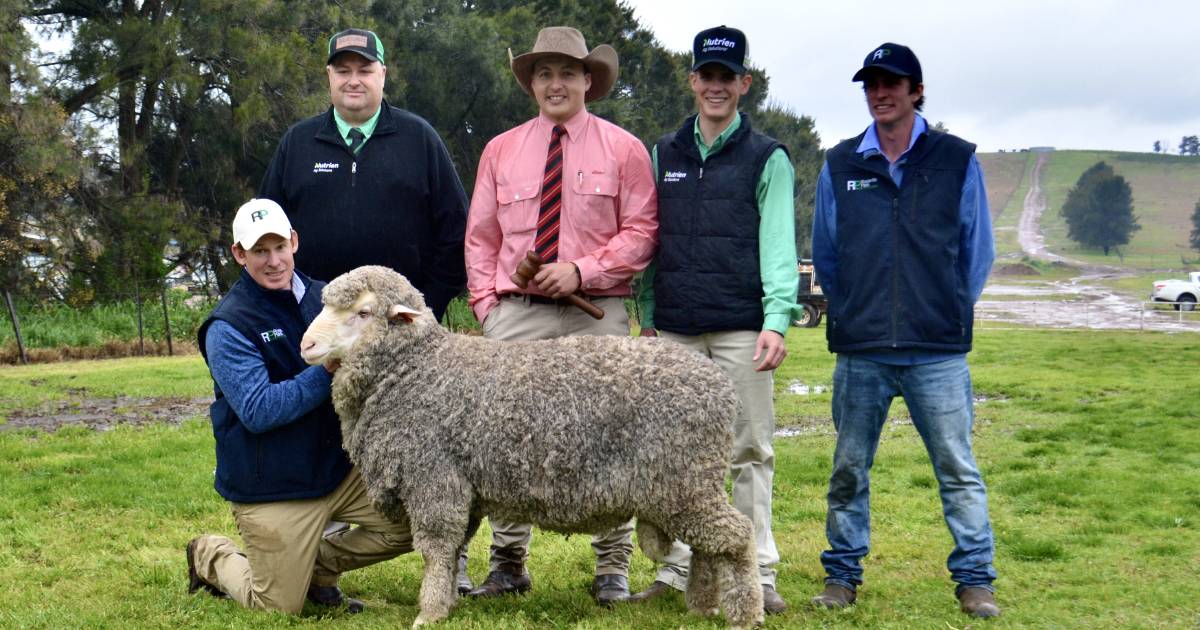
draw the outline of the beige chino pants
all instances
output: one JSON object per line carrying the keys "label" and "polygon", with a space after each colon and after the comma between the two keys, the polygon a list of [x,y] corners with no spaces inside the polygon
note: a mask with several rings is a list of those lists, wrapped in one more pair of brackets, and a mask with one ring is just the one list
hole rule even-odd
{"label": "beige chino pants", "polygon": [[[709,357],[732,378],[739,403],[739,414],[735,423],[731,468],[733,505],[753,522],[755,531],[757,555],[761,583],[774,586],[776,577],[775,565],[779,562],[779,555],[772,533],[772,490],[774,466],[773,435],[775,424],[773,405],[773,371],[755,372],[753,357],[759,332],[755,331],[728,331],[695,335],[683,335],[659,330],[659,335],[666,339],[679,343]],[[690,547],[676,540],[656,576],[656,580],[664,582],[679,590],[685,590],[691,556]]]}
{"label": "beige chino pants", "polygon": [[[596,320],[574,307],[532,303],[519,296],[505,296],[486,318],[482,329],[487,338],[505,341],[540,340],[579,335],[602,335],[629,336],[630,328],[623,297],[594,298],[593,302],[606,312],[604,319]],[[595,576],[613,574],[627,576],[633,547],[632,536],[632,520],[607,532],[593,536],[592,547],[596,555]],[[532,535],[532,525],[508,522],[489,518],[493,534],[490,562],[490,570],[495,572],[500,564],[525,564]]]}
{"label": "beige chino pants", "polygon": [[[334,586],[341,573],[389,559],[413,550],[408,522],[393,522],[377,512],[370,504],[358,469],[354,467],[340,485],[328,495],[313,499],[259,503],[231,503],[233,515],[244,544],[244,551],[240,551],[229,538],[213,535],[201,536],[194,552],[195,569],[201,578],[220,589],[246,608],[297,613],[302,609],[309,585]],[[331,518],[359,526],[323,537],[322,532]]]}

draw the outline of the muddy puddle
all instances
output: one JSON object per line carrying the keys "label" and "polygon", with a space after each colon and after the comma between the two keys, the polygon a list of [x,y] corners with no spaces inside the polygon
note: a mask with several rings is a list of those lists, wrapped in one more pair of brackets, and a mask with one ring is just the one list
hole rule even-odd
{"label": "muddy puddle", "polygon": [[177,425],[188,419],[207,416],[210,398],[139,398],[123,396],[112,398],[89,397],[83,391],[66,399],[46,402],[37,407],[13,410],[6,414],[7,422],[0,424],[0,431],[32,428],[49,431],[54,431],[65,426],[80,426],[104,432],[120,425],[135,426],[164,423]]}

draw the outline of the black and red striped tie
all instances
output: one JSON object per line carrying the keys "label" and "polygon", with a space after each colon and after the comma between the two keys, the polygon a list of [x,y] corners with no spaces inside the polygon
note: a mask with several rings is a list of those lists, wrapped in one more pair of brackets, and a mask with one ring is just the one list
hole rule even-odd
{"label": "black and red striped tie", "polygon": [[557,124],[552,131],[544,174],[535,244],[535,251],[545,263],[557,261],[562,192],[562,150],[561,138],[566,132],[565,128]]}

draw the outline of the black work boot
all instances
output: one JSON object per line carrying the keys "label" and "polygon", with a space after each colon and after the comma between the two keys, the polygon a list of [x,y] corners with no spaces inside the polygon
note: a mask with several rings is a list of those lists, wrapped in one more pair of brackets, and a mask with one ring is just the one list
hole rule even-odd
{"label": "black work boot", "polygon": [[365,605],[362,601],[344,595],[338,586],[321,586],[310,584],[306,596],[308,601],[323,607],[340,607],[344,604],[349,613],[356,614],[364,611]]}
{"label": "black work boot", "polygon": [[525,571],[523,564],[504,563],[499,565],[496,570],[490,572],[484,582],[478,587],[470,591],[466,594],[471,597],[493,597],[512,593],[521,594],[528,592],[531,588],[531,578]]}
{"label": "black work boot", "polygon": [[595,576],[591,589],[592,596],[600,606],[611,607],[614,603],[629,600],[630,594],[626,576],[617,574],[608,574]]}
{"label": "black work boot", "polygon": [[474,585],[470,578],[467,567],[468,561],[468,557],[465,553],[461,553],[458,558],[456,577],[456,584],[457,590],[460,595],[465,595],[474,589]]}

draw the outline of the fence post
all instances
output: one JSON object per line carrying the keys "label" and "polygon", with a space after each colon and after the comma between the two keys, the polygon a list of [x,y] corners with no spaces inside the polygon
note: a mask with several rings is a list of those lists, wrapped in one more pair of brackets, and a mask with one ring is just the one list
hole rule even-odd
{"label": "fence post", "polygon": [[135,297],[137,308],[137,319],[139,342],[139,351],[141,356],[145,356],[143,324],[143,307],[140,292],[140,281],[135,279]]}
{"label": "fence post", "polygon": [[28,358],[25,350],[17,316],[10,293],[6,288],[4,293],[7,306],[10,316],[14,332],[18,347],[20,359],[22,364],[28,364]]}
{"label": "fence post", "polygon": [[161,294],[166,338],[168,349],[168,356],[173,356],[173,350],[172,337],[167,300],[167,290],[165,281],[164,281]]}

